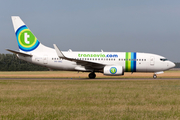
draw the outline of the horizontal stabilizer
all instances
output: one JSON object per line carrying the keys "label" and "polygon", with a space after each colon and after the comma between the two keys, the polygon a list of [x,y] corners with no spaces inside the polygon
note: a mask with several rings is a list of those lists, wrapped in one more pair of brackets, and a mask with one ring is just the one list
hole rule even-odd
{"label": "horizontal stabilizer", "polygon": [[17,51],[12,50],[8,49],[6,49],[6,50],[15,54],[21,55],[25,57],[32,57],[33,55],[28,54]]}

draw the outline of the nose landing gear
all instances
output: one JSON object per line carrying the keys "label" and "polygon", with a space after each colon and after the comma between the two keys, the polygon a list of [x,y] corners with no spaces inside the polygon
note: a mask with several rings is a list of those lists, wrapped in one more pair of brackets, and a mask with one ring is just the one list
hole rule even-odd
{"label": "nose landing gear", "polygon": [[92,71],[89,75],[90,80],[91,79],[94,79],[96,76],[97,75],[93,72]]}
{"label": "nose landing gear", "polygon": [[155,79],[157,78],[157,74],[161,74],[165,72],[162,71],[158,71],[160,72],[155,72],[153,76],[154,80]]}
{"label": "nose landing gear", "polygon": [[156,79],[157,77],[156,73],[155,75],[154,73],[153,78]]}

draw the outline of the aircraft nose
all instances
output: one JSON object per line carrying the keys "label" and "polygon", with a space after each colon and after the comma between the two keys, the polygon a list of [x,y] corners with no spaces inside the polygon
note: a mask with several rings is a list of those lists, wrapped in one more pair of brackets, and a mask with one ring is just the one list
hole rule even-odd
{"label": "aircraft nose", "polygon": [[170,62],[169,65],[170,68],[174,68],[175,66],[176,65],[172,62]]}

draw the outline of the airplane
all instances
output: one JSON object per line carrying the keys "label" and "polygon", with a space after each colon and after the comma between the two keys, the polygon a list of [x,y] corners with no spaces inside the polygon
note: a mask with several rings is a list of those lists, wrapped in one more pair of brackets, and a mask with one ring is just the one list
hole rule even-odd
{"label": "airplane", "polygon": [[124,72],[146,72],[144,73],[150,72],[154,73],[153,76],[154,79],[157,78],[157,74],[161,74],[164,71],[168,70],[176,66],[175,65],[175,64],[164,57],[159,55],[149,53],[129,52],[105,52],[102,50],[99,52],[89,52],[75,51],[75,52],[71,50],[67,51],[62,51],[58,48],[56,44],[53,44],[54,48],[54,49],[46,46],[41,43],[34,35],[21,19],[19,16],[12,16],[12,21],[14,28],[15,34],[17,41],[19,49],[19,51],[12,50],[10,49],[5,49],[15,54],[16,54],[19,59],[39,65],[47,67],[53,69],[55,69],[67,71],[74,71],[89,72],[91,73],[87,76],[91,79],[97,78],[95,72],[103,73],[104,75],[113,76],[119,76],[124,75]]}

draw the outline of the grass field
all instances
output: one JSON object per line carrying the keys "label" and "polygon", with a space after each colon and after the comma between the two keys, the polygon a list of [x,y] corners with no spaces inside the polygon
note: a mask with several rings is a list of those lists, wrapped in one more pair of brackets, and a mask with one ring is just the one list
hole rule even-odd
{"label": "grass field", "polygon": [[[88,73],[66,72],[52,71],[54,72],[0,72],[0,119],[22,119],[26,120],[39,119],[75,119],[79,120],[90,119],[120,119],[124,120],[141,119],[157,119],[155,120],[163,119],[180,119],[180,71],[168,71],[162,74],[157,77],[162,79],[145,79],[148,78],[152,78],[152,73],[138,73],[134,74],[126,73],[125,76],[115,77],[110,78],[119,78],[117,79],[109,79],[110,77],[104,76],[100,73],[96,75],[101,79],[89,80],[91,79],[83,79],[87,77]],[[62,79],[64,78],[73,78],[71,79]],[[62,78],[60,79],[54,79],[52,78]],[[41,78],[47,78],[45,79],[39,79]],[[168,79],[163,79],[164,78],[170,78]],[[35,79],[28,79],[33,78]],[[127,78],[129,79],[122,79]],[[130,79],[135,78],[137,79]]]}
{"label": "grass field", "polygon": [[115,80],[106,79],[106,80],[73,79],[59,80],[31,80],[27,79],[15,80],[7,80],[0,79],[0,119],[22,119],[26,120],[39,119],[80,119],[120,119],[124,120],[141,119],[157,119],[155,120],[163,119],[180,119],[180,80],[177,79],[167,80],[160,79],[152,80],[143,79],[139,80],[135,79]]}
{"label": "grass field", "polygon": [[[75,72],[59,71],[30,71],[32,72],[26,71],[22,71],[24,72],[0,72],[0,78],[88,78],[88,74],[90,73],[85,73],[79,72],[81,73]],[[135,73],[131,74],[130,72],[126,72],[124,76],[106,76],[101,73],[96,73],[96,78],[127,78],[152,78],[153,74],[154,73]],[[180,70],[176,70],[178,71],[165,71],[165,73],[161,74],[157,74],[158,78],[180,78]]]}

